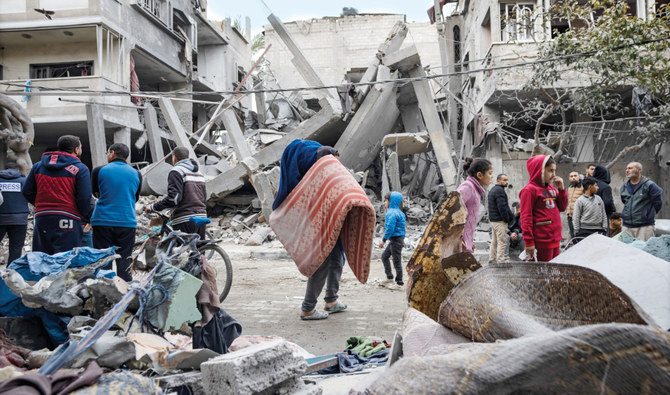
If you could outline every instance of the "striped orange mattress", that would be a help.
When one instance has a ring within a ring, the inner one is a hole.
[[[334,156],[328,155],[316,161],[297,186],[271,215],[270,226],[295,262],[300,272],[308,278],[318,269],[335,245],[340,235],[347,262],[358,280],[362,283],[366,283],[368,279],[375,224],[375,210],[364,191],[344,166]]]

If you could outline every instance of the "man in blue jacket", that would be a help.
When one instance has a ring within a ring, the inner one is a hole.
[[[116,251],[121,257],[116,260],[116,269],[117,275],[126,281],[131,281],[132,277],[129,271],[131,253],[135,240],[137,223],[135,205],[139,197],[142,181],[141,173],[126,163],[129,153],[129,148],[123,143],[114,143],[108,150],[107,154],[108,164],[94,169],[91,174],[93,194],[97,196],[98,200],[90,220],[93,230],[93,247],[100,249],[116,246],[120,248]],[[111,269],[111,264],[105,269]]]
[[[628,180],[621,188],[621,200],[625,204],[622,212],[623,224],[623,230],[627,232],[636,238],[645,241],[655,236],[655,216],[661,209],[663,204],[662,197],[662,189],[652,181],[642,175],[642,165],[638,162],[630,162],[625,169]]]
[[[9,238],[9,253],[7,265],[20,257],[24,246],[27,228],[29,210],[28,203],[21,192],[25,183],[26,179],[18,170],[18,165],[14,162],[8,162],[6,165],[6,170],[0,171],[0,190],[5,201],[0,206],[0,239],[1,241],[6,233]]]
[[[83,232],[81,224],[82,218],[86,216],[90,210],[91,190],[90,170],[78,159],[82,152],[82,144],[78,137],[70,135],[64,135],[59,138],[57,143],[58,151],[44,153],[40,161],[33,165],[24,185],[23,194],[27,201],[35,206],[35,221],[33,239],[33,251],[40,251],[51,255],[59,252],[68,251],[80,246]]]
[[[380,248],[384,248],[384,244],[388,240],[389,244],[384,251],[381,258],[384,265],[386,275],[388,280],[393,280],[393,276],[389,259],[392,255],[394,267],[396,273],[395,280],[398,285],[404,285],[402,272],[401,257],[402,250],[404,246],[404,242],[406,223],[406,215],[399,209],[402,202],[402,193],[393,191],[385,196],[385,205],[388,210],[385,216],[385,232],[382,240],[379,245]]]

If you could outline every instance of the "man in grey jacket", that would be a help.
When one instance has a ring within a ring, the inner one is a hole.
[[[597,180],[591,177],[586,177],[582,183],[584,188],[584,193],[579,197],[575,203],[574,212],[572,217],[575,234],[575,244],[581,240],[595,233],[606,235],[608,227],[608,221],[604,203],[601,197],[596,194],[598,190],[598,184]]]

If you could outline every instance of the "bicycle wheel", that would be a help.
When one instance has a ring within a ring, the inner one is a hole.
[[[207,258],[208,263],[214,268],[216,275],[217,286],[221,291],[219,297],[219,301],[222,302],[228,294],[232,285],[233,273],[231,261],[225,251],[219,246],[215,244],[208,244],[199,248],[198,251]]]

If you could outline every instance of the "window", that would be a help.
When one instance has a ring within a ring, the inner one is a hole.
[[[30,79],[51,78],[64,78],[84,76],[88,76],[93,75],[93,61],[80,61],[82,62],[62,63],[38,64],[30,64]]]
[[[503,42],[512,41],[527,41],[533,39],[534,31],[534,4],[520,3],[501,3],[500,8],[501,34],[501,38]]]
[[[456,63],[455,69],[456,73],[461,71],[461,64],[460,66],[461,58],[461,46],[460,29],[458,26],[454,26],[453,31],[454,53],[454,63]]]

